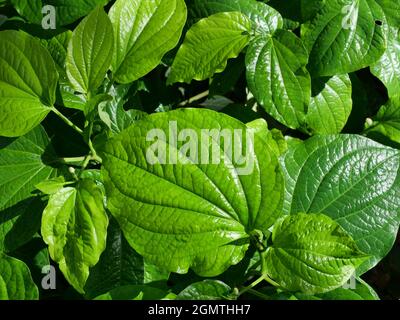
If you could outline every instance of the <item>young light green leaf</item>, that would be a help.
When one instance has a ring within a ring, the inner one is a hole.
[[[400,97],[394,97],[393,99],[389,100],[387,104],[381,107],[377,115],[373,118],[373,122],[371,124],[367,124],[368,126],[365,132],[368,137],[377,141],[384,142],[390,141],[396,147],[400,146]]]
[[[217,300],[228,299],[232,291],[230,287],[224,283],[218,280],[203,280],[205,281],[198,282],[190,285],[177,295],[177,300]]]
[[[308,61],[308,54],[302,43],[303,42],[290,31],[279,30],[272,36],[259,37],[252,41],[248,49],[246,57],[247,76],[247,80],[249,88],[257,100],[266,111],[277,120],[289,127],[294,129],[302,127],[305,121],[305,115],[310,102],[311,90],[311,83],[310,76],[305,68]]]
[[[224,12],[232,12],[234,11],[243,13],[255,24],[255,28],[258,33],[264,33],[272,34],[278,29],[283,27],[283,20],[279,12],[264,3],[253,0],[193,0],[188,3],[189,12],[191,17],[198,19],[204,18],[217,13]]]
[[[31,36],[20,31],[14,31],[8,30],[0,32],[0,136],[17,137],[27,133],[39,124],[46,117],[55,101],[55,93],[58,77],[55,65],[50,55],[46,49],[41,46],[40,42]]]
[[[184,0],[137,0],[133,1],[127,0],[117,0],[111,9],[109,15],[113,25],[115,34],[115,51],[112,64],[113,78],[120,83],[130,83],[144,76],[152,70],[160,63],[163,56],[177,45],[186,21],[187,11]]]
[[[29,269],[23,262],[14,258],[7,256],[0,252],[0,300],[37,300],[39,297],[39,293],[38,289],[34,283],[31,276]]]
[[[131,246],[149,262],[169,271],[185,274],[190,267],[198,274],[204,276],[215,276],[241,261],[249,245],[249,234],[254,230],[266,231],[281,214],[282,179],[276,156],[269,146],[242,123],[223,114],[204,109],[182,109],[175,111],[149,115],[110,140],[104,148],[102,174],[104,178],[109,209],[118,222]],[[236,140],[235,156],[221,141],[222,136]],[[175,139],[174,131],[181,136]],[[159,160],[154,152],[159,153]]]
[[[300,213],[280,219],[274,226],[272,237],[273,244],[267,250],[265,257],[266,270],[269,276],[283,288],[292,291],[299,291],[309,294],[324,293],[340,287],[354,274],[356,268],[369,257],[358,249],[354,240],[332,219],[322,214],[310,214]]]
[[[286,193],[284,205],[284,213],[289,214],[300,212],[312,213],[317,212],[322,212],[338,222],[356,242],[360,249],[372,257],[357,270],[358,274],[362,274],[377,264],[390,250],[396,238],[400,216],[399,207],[396,200],[400,193],[400,155],[397,150],[386,147],[366,138],[355,135],[331,135],[329,136],[316,136],[296,146],[288,151],[282,160],[282,164],[286,177]]]
[[[43,239],[49,247],[49,253],[53,260],[59,263],[59,267],[70,284],[80,293],[84,293],[84,286],[89,275],[89,268],[95,265],[99,260],[101,254],[104,250],[106,245],[106,238],[108,222],[108,218],[103,205],[103,195],[99,187],[91,180],[81,180],[76,188],[70,187],[64,188],[55,194],[51,195],[48,205],[43,213],[42,224],[42,233]]]
[[[229,12],[225,13],[218,13],[203,19],[196,23],[188,32],[182,45],[179,50],[172,66],[171,73],[168,80],[169,83],[181,82],[185,82],[189,83],[193,80],[204,80],[210,78],[216,73],[222,72],[226,68],[227,62],[230,58],[236,58],[247,45],[251,38],[252,22],[243,14],[239,12]]]
[[[351,113],[352,107],[352,85],[348,74],[344,75],[333,76],[332,78],[317,78],[313,84],[313,88],[314,94],[311,101],[306,120],[308,131],[313,134],[333,134],[340,133],[344,128]]]
[[[114,44],[113,28],[107,15],[101,6],[97,6],[78,26],[74,32],[68,48],[68,53],[66,63],[67,74],[69,80],[76,91],[87,94],[89,93],[94,94],[103,81],[107,71],[111,64],[113,54]]]
[[[349,73],[369,66],[376,62],[382,55],[385,51],[386,45],[384,30],[385,19],[385,15],[382,7],[386,5],[383,0],[339,0],[337,1],[326,1],[324,5],[315,17],[309,22],[303,25],[302,30],[302,37],[310,54],[310,62],[308,66],[312,75],[321,77]]]
[[[65,181],[64,177],[60,176],[62,177],[59,177],[40,182],[34,186],[40,191],[45,194],[50,195],[54,194],[61,190],[65,185],[72,184]]]

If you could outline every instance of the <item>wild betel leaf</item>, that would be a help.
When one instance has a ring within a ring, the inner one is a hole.
[[[105,250],[108,221],[108,218],[103,205],[103,195],[100,189],[93,180],[86,179],[80,181],[76,187],[67,187],[50,196],[49,202],[43,213],[41,231],[43,239],[49,247],[49,252],[52,259],[58,263],[61,270],[68,281],[78,292],[84,293],[84,286],[89,275],[89,268],[94,266],[99,260],[101,253]]]
[[[27,133],[39,124],[46,117],[55,101],[55,92],[58,79],[58,74],[52,58],[45,48],[41,46],[40,41],[21,31],[6,30],[8,31],[0,31],[0,136],[13,137],[21,136]]]
[[[34,283],[32,279],[31,274],[28,267],[21,261],[11,257],[7,256],[0,252],[0,300],[36,300],[39,298],[39,294],[38,289]]]
[[[204,276],[216,276],[242,259],[249,245],[249,234],[255,230],[266,231],[281,214],[283,183],[279,166],[274,152],[257,134],[251,139],[251,133],[244,124],[223,114],[208,110],[182,109],[175,111],[151,115],[141,120],[109,141],[104,148],[102,173],[104,178],[109,209],[118,222],[131,246],[149,262],[169,271],[180,273],[186,273],[190,267],[198,274]],[[228,147],[218,144],[220,133],[233,139],[233,130],[237,130],[235,134],[237,143],[234,157]],[[163,149],[169,157],[159,162],[155,160],[155,149],[160,148],[162,157]],[[187,149],[188,145],[197,136],[202,143],[191,149]],[[205,130],[215,129],[211,140]],[[180,134],[180,138],[176,145],[173,131]],[[182,134],[181,129],[191,129]]]
[[[357,273],[362,274],[377,264],[390,250],[396,238],[400,215],[399,205],[396,200],[400,194],[400,177],[399,173],[400,159],[399,151],[379,144],[366,138],[355,135],[331,135],[327,136],[316,136],[290,149],[283,158],[281,162],[286,178],[286,192],[283,212],[287,214],[323,212],[337,222],[355,241],[359,249],[372,257],[357,269]]]
[[[114,79],[120,83],[130,83],[140,78],[148,73],[158,65],[165,54],[176,46],[178,42],[187,17],[187,10],[184,0],[117,0],[111,9],[109,15],[113,25],[115,36],[115,50],[112,64],[112,68]]]
[[[279,12],[264,3],[253,0],[193,0],[189,2],[188,7],[191,17],[198,19],[204,18],[217,13],[224,12],[240,12],[246,15],[255,25],[257,33],[266,33],[271,34],[279,28],[283,28],[283,20]]]
[[[311,21],[302,26],[302,37],[310,54],[308,69],[313,76],[330,76],[352,72],[369,66],[376,62],[382,55],[385,51],[386,45],[384,30],[385,18],[383,7],[387,5],[390,1],[378,0],[339,0],[335,1],[325,1],[325,3],[317,14]]]
[[[336,134],[341,132],[345,126],[352,110],[352,85],[349,76],[347,75],[339,75],[329,78],[319,78],[314,80],[313,87],[313,94],[306,119],[308,130],[313,134]]]
[[[308,54],[301,41],[294,33],[282,30],[278,30],[273,36],[263,36],[255,38],[250,44],[246,54],[247,82],[250,90],[261,105],[270,115],[287,126],[294,129],[299,128],[304,125],[306,112],[310,102],[311,90],[311,82],[309,73],[305,68],[308,61]]]
[[[357,247],[355,242],[337,223],[327,216],[320,214],[312,214],[300,213],[282,218],[274,225],[272,236],[272,244],[267,250],[265,256],[265,264],[268,275],[282,287],[290,291],[300,291],[304,293],[311,294],[327,292],[337,288],[342,285],[354,274],[356,268],[369,257],[362,253]]]
[[[236,58],[249,42],[251,38],[250,33],[252,29],[252,22],[243,14],[239,12],[229,12],[225,13],[218,13],[203,19],[196,23],[188,32],[182,45],[179,50],[172,66],[171,73],[168,80],[170,84],[177,82],[185,82],[189,83],[193,80],[202,80],[210,78],[216,73],[222,72],[226,68],[227,62],[230,58]]]
[[[217,280],[204,280],[204,281],[193,283],[178,294],[176,299],[179,300],[220,300],[224,298],[228,298],[232,291],[230,287],[221,281]]]
[[[113,54],[114,44],[113,28],[107,15],[101,6],[97,6],[78,26],[74,32],[68,47],[68,52],[66,62],[66,67],[68,78],[76,91],[87,94],[95,94],[97,89],[103,81],[107,71],[111,64]]]

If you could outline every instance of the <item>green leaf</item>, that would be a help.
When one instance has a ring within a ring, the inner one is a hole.
[[[182,45],[179,50],[172,66],[171,73],[168,80],[169,83],[181,82],[185,82],[189,83],[193,80],[204,80],[210,78],[216,73],[222,72],[227,67],[227,61],[231,58],[236,58],[247,45],[251,38],[252,22],[243,14],[239,12],[229,12],[225,13],[218,13],[203,19],[196,23],[188,32]]]
[[[34,283],[31,276],[29,269],[22,261],[16,259],[5,255],[0,252],[0,300],[36,300],[39,298],[39,294],[38,289]]]
[[[55,170],[46,164],[54,159],[54,152],[50,144],[49,138],[42,127],[39,126],[24,136],[14,139],[0,138],[0,175],[1,179],[0,186],[0,211],[9,208],[21,201],[32,197],[32,193],[36,188],[36,184],[48,179]]]
[[[19,31],[8,31],[0,31],[0,136],[15,137],[23,135],[27,133],[35,127],[46,117],[55,101],[55,93],[58,77],[55,65],[50,55],[45,48],[41,46],[40,42],[29,35]]]
[[[271,34],[279,28],[283,28],[283,20],[279,12],[272,8],[268,5],[254,0],[193,0],[188,3],[190,16],[197,18],[203,18],[221,12],[231,12],[236,11],[245,14],[255,25],[255,29],[260,33],[266,33]]]
[[[131,285],[129,286],[125,286],[114,289],[107,293],[102,295],[95,298],[95,300],[158,300],[167,299],[171,296],[164,290],[159,289],[154,287],[143,285]]]
[[[179,293],[176,299],[179,300],[215,300],[228,299],[230,294],[232,290],[229,286],[222,282],[217,280],[206,280],[192,284]]]
[[[387,48],[385,52],[378,62],[371,67],[371,72],[382,81],[385,85],[388,91],[390,97],[397,95],[400,91],[400,28],[389,27],[387,35],[388,39]],[[400,11],[400,7],[398,10]]]
[[[73,34],[72,31],[68,30],[48,40],[42,40],[41,42],[43,46],[45,46],[52,57],[55,63],[56,67],[61,79],[59,80],[67,80],[66,69],[66,62],[68,46]]]
[[[43,19],[48,14],[42,14],[43,7],[46,5],[54,6],[56,11],[56,26],[64,26],[72,23],[86,15],[96,7],[99,5],[103,6],[109,2],[109,0],[76,0],[72,1],[68,0],[30,0],[28,1],[24,0],[11,0],[11,2],[21,16],[25,18],[30,22],[41,25]]]
[[[396,97],[390,100],[389,100],[387,104],[381,107],[377,115],[373,118],[373,122],[369,125],[366,131],[367,136],[375,140],[383,143],[387,140],[391,141],[396,147],[400,146],[400,97]]]
[[[113,77],[117,82],[124,83],[130,83],[144,76],[154,69],[161,61],[163,56],[177,45],[182,32],[183,27],[186,21],[187,11],[184,0],[156,0],[152,1],[144,0],[131,1],[127,0],[117,0],[111,9],[109,15],[113,25],[115,34],[115,51],[112,64]]]
[[[265,262],[267,274],[283,288],[292,291],[299,291],[309,294],[328,292],[344,284],[355,273],[355,269],[369,257],[358,250],[355,242],[337,223],[327,216],[320,214],[312,214],[300,213],[280,219],[274,226],[272,237],[273,244],[267,250],[265,254]]]
[[[215,276],[241,261],[249,245],[249,233],[255,230],[266,231],[281,214],[281,206],[283,182],[276,156],[267,144],[250,130],[242,123],[223,114],[204,109],[181,109],[176,111],[150,115],[113,138],[104,148],[102,173],[104,178],[109,209],[120,225],[129,244],[149,262],[169,271],[180,273],[186,273],[190,267],[198,274],[204,276]],[[237,130],[235,134],[237,143],[235,157],[222,145],[218,146],[219,134],[225,134],[232,139],[233,130]],[[187,138],[182,137],[181,129],[191,129],[186,132],[193,144],[197,135],[202,145],[185,151],[184,146],[188,147]],[[201,130],[216,129],[210,143],[209,131],[203,131],[203,140]],[[175,131],[186,141],[174,142]],[[162,164],[154,157],[157,147]],[[164,150],[168,158],[162,159]],[[244,157],[239,161],[239,153]],[[199,148],[204,150],[198,155]],[[158,137],[150,137],[156,133]],[[162,130],[166,136],[162,137]]]
[[[268,113],[280,122],[293,129],[299,128],[303,125],[308,106],[310,102],[311,90],[311,82],[310,77],[305,67],[308,61],[308,54],[300,39],[291,32],[282,30],[278,30],[272,37],[258,37],[252,41],[248,49],[246,58],[247,74],[247,80],[249,88],[257,100]]]
[[[66,182],[63,176],[59,177],[40,182],[36,185],[35,186],[38,190],[45,194],[50,195],[54,194],[61,190],[64,186],[71,183]]]
[[[114,44],[113,29],[110,20],[100,5],[89,14],[78,26],[75,30],[69,44],[66,65],[68,78],[76,91],[87,94],[89,93],[93,94],[103,82],[105,75],[111,64],[113,54]]]
[[[76,188],[70,187],[65,188],[50,197],[48,205],[44,211],[42,221],[42,235],[44,240],[49,247],[49,252],[52,259],[58,263],[61,270],[68,281],[78,292],[83,293],[83,289],[89,274],[89,268],[95,265],[99,260],[101,253],[105,250],[108,219],[107,215],[103,206],[103,196],[101,191],[92,180],[81,180]]]
[[[146,263],[142,257],[128,244],[124,237],[120,228],[115,220],[111,218],[107,233],[107,243],[105,251],[101,255],[100,260],[92,270],[85,287],[86,294],[89,299],[100,295],[119,287],[130,285],[139,285],[168,279],[169,273],[160,270]]]
[[[384,53],[386,46],[384,31],[385,17],[382,7],[389,1],[381,0],[339,0],[337,1],[326,1],[325,4],[315,17],[310,22],[303,25],[302,30],[302,37],[310,54],[310,62],[308,66],[310,71],[313,76],[332,76],[338,74],[350,73],[369,66],[376,62]]]
[[[356,242],[359,249],[370,255],[371,259],[366,262],[357,270],[358,274],[362,274],[377,264],[390,250],[395,240],[399,224],[400,214],[398,204],[396,200],[400,194],[400,177],[399,172],[400,156],[398,151],[356,135],[333,135],[331,136],[316,136],[289,150],[282,160],[282,164],[286,177],[286,193],[283,212],[287,214],[321,212],[327,215],[340,224]]]
[[[379,300],[379,296],[376,293],[367,283],[360,279],[355,280],[355,288],[347,288],[341,287],[329,292],[313,296],[309,296],[304,294],[294,294],[300,300],[361,300]]]
[[[147,115],[146,113],[138,110],[131,110],[125,111],[124,106],[128,99],[128,93],[132,85],[112,85],[109,93],[113,98],[112,100],[105,103],[101,103],[99,106],[99,114],[100,118],[107,126],[113,133],[119,133],[134,123]]]
[[[352,110],[352,85],[349,76],[347,75],[339,75],[328,79],[326,78],[317,78],[313,84],[313,88],[314,94],[311,101],[306,120],[308,129],[313,134],[333,134],[340,133],[345,126]]]

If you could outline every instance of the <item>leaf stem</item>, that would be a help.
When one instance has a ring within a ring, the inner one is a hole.
[[[60,118],[68,125],[80,134],[83,135],[83,130],[78,127],[73,123],[59,111],[54,107],[52,107],[51,110]]]
[[[263,281],[264,281],[266,276],[264,275],[262,275],[248,286],[243,288],[239,293],[239,296],[247,292],[252,289],[256,286]]]
[[[258,291],[253,289],[249,289],[247,292],[250,294],[251,294],[265,300],[270,300],[270,297],[269,296]]]
[[[177,106],[182,107],[202,99],[208,96],[209,94],[209,90],[206,91],[201,93],[185,101],[182,102]]]

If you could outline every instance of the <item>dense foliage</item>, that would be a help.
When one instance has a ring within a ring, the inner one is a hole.
[[[395,243],[400,222],[400,3],[396,0],[120,0],[50,1],[0,0],[0,299],[349,299],[374,300],[380,298],[365,279],[380,287],[380,276],[400,280]],[[384,289],[381,298],[400,297]]]

